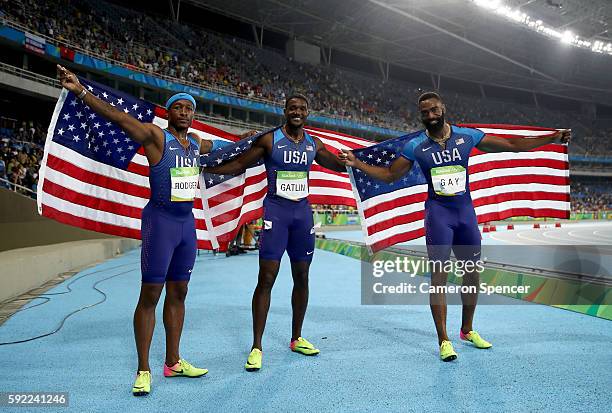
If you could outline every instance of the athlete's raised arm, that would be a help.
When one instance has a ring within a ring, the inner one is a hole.
[[[202,155],[210,152],[218,148],[231,144],[231,142],[216,139],[212,140],[199,137],[195,132],[191,134],[197,139],[195,140],[199,141],[200,153]],[[257,131],[253,130],[249,131],[239,135],[240,140],[257,134]]]
[[[219,174],[235,175],[244,172],[249,167],[255,163],[264,156],[266,152],[270,152],[272,147],[272,134],[268,133],[260,138],[247,150],[235,159],[219,166],[209,167],[202,168],[204,172]]]
[[[509,139],[488,135],[484,136],[476,147],[480,150],[486,152],[517,152],[528,151],[544,145],[556,142],[567,143],[571,140],[571,130],[559,130],[553,136],[529,138],[523,137]]]
[[[108,103],[98,98],[88,91],[79,81],[76,75],[68,70],[64,66],[57,65],[57,71],[59,79],[63,87],[73,93],[94,111],[110,121],[116,124],[127,133],[130,138],[146,147],[154,143],[161,152],[163,146],[164,134],[158,126],[150,123],[143,123],[126,113],[112,106]]]
[[[403,176],[407,174],[413,165],[412,161],[402,156],[398,157],[389,167],[381,167],[369,165],[356,158],[352,151],[344,150],[337,157],[347,166],[353,167],[361,170],[367,174],[375,178],[388,183],[394,182]]]

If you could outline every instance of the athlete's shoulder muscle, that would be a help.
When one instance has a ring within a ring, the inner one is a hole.
[[[462,127],[458,127],[453,125],[453,131],[458,134],[468,135],[468,136],[472,137],[474,147],[475,146],[477,146],[485,135],[485,133],[479,129],[474,128]]]
[[[273,132],[269,132],[260,137],[253,145],[254,146],[259,147],[265,150],[267,154],[271,153],[273,144],[273,137],[274,133]]]
[[[415,160],[415,157],[414,152],[416,147],[423,142],[425,138],[423,133],[413,138],[405,144],[405,145],[401,153],[402,156],[407,159],[413,161]]]

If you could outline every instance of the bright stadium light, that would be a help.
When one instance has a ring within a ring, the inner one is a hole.
[[[505,5],[499,0],[471,0],[476,5],[499,15],[515,23],[523,25],[532,30],[554,39],[558,39],[561,43],[590,50],[596,53],[612,55],[612,43],[608,42],[584,40],[570,31],[561,32],[549,26],[545,25],[543,21],[539,19],[535,19],[518,9],[513,9]]]

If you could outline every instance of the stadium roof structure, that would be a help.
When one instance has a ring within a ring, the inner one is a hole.
[[[325,54],[334,49],[374,59],[386,63],[433,74],[434,85],[438,76],[605,104],[612,105],[612,55],[596,53],[569,45],[535,32],[524,26],[507,20],[467,0],[250,0],[247,8],[243,0],[182,0],[196,6],[321,46]],[[612,21],[612,0],[503,0],[503,4],[520,10],[561,31],[569,30],[585,39],[612,42],[612,33],[607,30]]]

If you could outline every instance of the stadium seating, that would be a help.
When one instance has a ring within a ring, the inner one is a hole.
[[[391,80],[384,82],[378,78],[332,66],[314,66],[293,62],[275,50],[257,47],[254,43],[208,31],[202,28],[175,22],[168,17],[149,15],[106,2],[90,0],[67,1],[55,0],[40,2],[33,0],[17,0],[0,3],[6,18],[25,26],[32,30],[78,46],[94,55],[102,56],[140,70],[187,82],[218,88],[250,98],[282,103],[287,91],[297,89],[305,91],[312,100],[312,107],[321,113],[373,125],[409,131],[418,129],[421,125],[413,108],[417,96],[430,86]],[[577,115],[471,96],[447,93],[445,97],[449,111],[449,118],[455,122],[502,123],[565,127],[572,127],[575,131],[576,153],[611,153],[609,139],[585,138],[581,136],[611,136],[611,130],[605,133],[589,131],[588,122]]]

